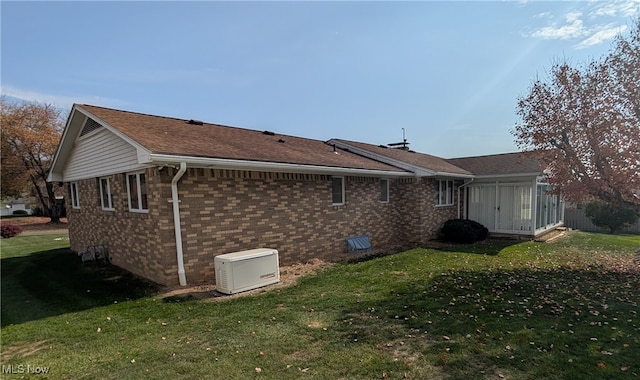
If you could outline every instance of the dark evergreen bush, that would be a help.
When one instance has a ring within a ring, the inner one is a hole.
[[[635,210],[628,207],[617,207],[604,202],[595,201],[587,204],[585,207],[585,215],[590,218],[594,225],[601,227],[607,227],[612,235],[624,227],[636,222],[639,216]]]
[[[22,229],[19,225],[9,224],[2,224],[0,227],[0,236],[3,238],[10,238],[18,235],[22,233]]]
[[[451,219],[444,223],[444,224],[440,231],[440,238],[443,240],[456,243],[471,243],[486,239],[488,235],[488,229],[481,224],[472,220],[458,219]]]

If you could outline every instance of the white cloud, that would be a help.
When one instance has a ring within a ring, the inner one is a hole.
[[[640,13],[640,0],[625,0],[621,1],[595,2],[595,9],[589,13],[590,16],[595,17],[599,17],[603,16],[614,17],[620,16],[629,18],[634,16]]]
[[[561,26],[555,25],[544,27],[532,33],[530,36],[545,39],[566,39],[577,38],[585,36],[588,32],[581,19],[582,14],[579,12],[571,12],[566,15],[566,24]]]
[[[0,92],[2,95],[11,97],[26,101],[35,101],[43,103],[49,103],[64,109],[70,109],[74,103],[95,104],[99,104],[103,106],[112,107],[122,106],[124,102],[120,100],[96,96],[87,96],[83,95],[79,96],[69,96],[57,94],[49,94],[31,90],[26,90],[17,88],[10,86],[2,85]]]
[[[560,23],[553,22],[523,36],[550,40],[576,40],[577,43],[572,46],[576,49],[581,49],[600,44],[610,40],[627,29],[627,25],[621,25],[631,17],[640,15],[640,0],[622,0],[603,2],[597,1],[585,3],[584,16],[582,11],[572,11],[564,15],[564,22]],[[552,19],[553,15],[549,12],[537,13],[534,17],[538,19]]]
[[[574,46],[575,48],[580,49],[595,45],[600,44],[613,38],[617,35],[623,32],[627,29],[626,25],[621,26],[617,26],[609,25],[600,30],[599,30],[592,34],[590,36]]]

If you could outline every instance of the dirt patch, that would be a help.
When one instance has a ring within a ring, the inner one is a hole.
[[[296,284],[299,279],[316,273],[335,264],[326,262],[318,259],[314,259],[306,263],[302,263],[285,266],[280,268],[280,282],[268,286],[230,295],[224,294],[217,291],[214,284],[206,284],[189,287],[177,287],[167,288],[161,292],[160,297],[166,302],[182,302],[192,300],[213,300],[211,301],[223,300],[241,297],[249,295],[271,291],[287,287]]]
[[[534,240],[537,242],[551,242],[556,240],[565,236],[569,233],[569,229],[562,227],[560,227],[543,234],[543,235],[539,236]]]
[[[43,349],[48,348],[47,341],[45,340],[35,342],[26,344],[10,346],[8,347],[4,346],[1,353],[0,357],[2,362],[5,363],[15,357],[18,356],[22,358],[32,355]]]

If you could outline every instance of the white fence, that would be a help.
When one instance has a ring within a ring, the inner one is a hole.
[[[578,208],[574,207],[567,207],[565,210],[564,219],[564,223],[566,227],[587,231],[604,232],[608,232],[608,229],[595,226],[591,221],[585,214],[583,209]],[[623,229],[623,232],[636,233],[640,233],[640,218],[636,223],[627,227]]]

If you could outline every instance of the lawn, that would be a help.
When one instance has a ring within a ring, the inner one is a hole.
[[[125,379],[153,378],[298,379],[426,379],[631,379],[640,377],[640,262],[633,259],[640,244],[640,236],[617,236],[574,232],[550,243],[491,241],[480,244],[417,249],[364,261],[334,265],[291,286],[237,298],[201,300],[160,297],[157,288],[113,268],[81,265],[77,257],[68,251],[64,240],[53,240],[55,236],[22,236],[2,241],[2,352],[3,378],[16,378],[46,369],[50,378]]]

